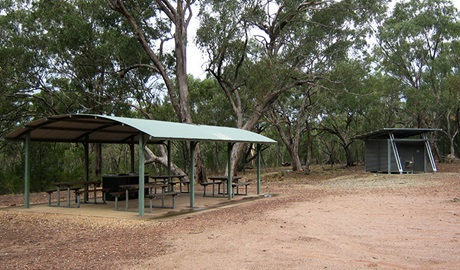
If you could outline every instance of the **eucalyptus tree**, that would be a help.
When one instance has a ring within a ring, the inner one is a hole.
[[[22,123],[33,119],[56,114],[75,113],[94,113],[130,116],[134,114],[133,107],[144,117],[153,117],[155,111],[149,108],[161,106],[164,87],[156,67],[151,64],[151,60],[133,35],[131,25],[123,22],[119,14],[114,12],[107,12],[107,3],[102,0],[59,0],[53,1],[37,0],[27,1],[2,1],[0,16],[2,26],[0,42],[1,67],[0,79],[3,95],[1,102],[2,133],[9,131],[18,123]],[[95,154],[94,170],[96,177],[101,171],[101,145],[92,145],[91,149]],[[168,24],[159,24],[149,32],[154,36],[170,34]],[[166,52],[161,55],[166,69],[171,70],[171,55]]]
[[[137,50],[131,48],[134,40],[121,35],[119,29],[112,26],[116,23],[116,17],[108,15],[101,5],[102,1],[87,1],[83,0],[65,1],[38,1],[16,1],[4,6],[2,20],[4,27],[2,31],[2,61],[7,72],[2,73],[2,82],[9,93],[7,97],[14,101],[17,106],[33,105],[30,112],[33,117],[38,117],[62,113],[88,112],[103,113],[122,113],[127,111],[126,100],[131,92],[124,90],[131,88],[132,84],[146,79],[145,75],[126,76],[120,81],[120,70],[134,62],[138,63],[144,60]]]
[[[379,129],[386,127],[403,127],[409,118],[406,114],[404,108],[404,102],[402,98],[404,92],[404,88],[401,84],[400,81],[386,74],[380,73],[370,72],[368,77],[366,79],[366,87],[368,91],[366,95],[370,96],[367,98],[366,109],[363,113],[364,122],[363,131],[366,132]]]
[[[324,91],[322,93],[321,111],[318,115],[319,130],[330,134],[336,137],[345,155],[347,166],[352,166],[354,161],[351,149],[355,136],[364,132],[365,114],[370,111],[376,97],[375,89],[369,88],[367,81],[368,69],[364,62],[349,60],[338,64],[331,73],[327,82],[323,82]]]
[[[460,132],[460,74],[458,73],[448,77],[445,82],[443,86],[443,91],[441,95],[441,102],[445,109],[444,117],[441,119],[441,123],[442,131],[445,135],[448,141],[448,146],[447,150],[446,161],[451,162],[457,159],[458,147],[458,136]]]
[[[188,27],[193,15],[192,8],[196,0],[180,0],[176,1],[166,0],[145,1],[123,0],[105,0],[110,9],[118,13],[124,20],[122,24],[126,24],[130,26],[131,30],[127,35],[133,35],[137,40],[140,46],[150,60],[148,66],[153,73],[158,75],[167,91],[169,100],[179,121],[185,123],[193,123],[192,118],[188,86],[187,67],[187,39]],[[204,181],[206,175],[199,148],[197,146],[196,151],[195,174],[200,181]],[[150,155],[149,161],[165,160],[165,154],[160,157],[153,155],[153,151],[149,151]],[[168,41],[173,41],[172,52],[167,50]]]
[[[232,108],[235,119],[235,126],[251,131],[261,118],[270,108],[280,96],[298,87],[314,84],[326,75],[332,62],[346,56],[347,50],[356,40],[356,30],[362,30],[362,24],[378,10],[382,1],[279,1],[269,0],[247,1],[218,1],[208,0],[203,2],[200,13],[201,24],[197,34],[198,44],[208,56],[208,71],[218,82]],[[240,157],[243,148],[238,144],[233,151],[234,169]]]
[[[292,170],[295,171],[303,170],[305,173],[309,173],[309,167],[312,157],[312,153],[313,135],[312,131],[314,127],[314,118],[317,114],[318,104],[316,92],[320,89],[314,85],[310,86],[306,86],[304,90],[300,86],[298,91],[284,95],[275,102],[267,113],[267,119],[269,119],[269,123],[276,127],[282,142],[284,144],[291,159]],[[304,143],[306,152],[305,155],[305,166],[302,166],[301,149],[302,143],[305,136],[307,137]]]
[[[168,92],[169,98],[180,121],[188,124],[192,122],[190,110],[190,105],[187,80],[186,58],[187,34],[187,28],[192,16],[192,5],[196,2],[192,0],[182,1],[156,0],[158,1],[106,0],[106,2],[110,8],[120,14],[125,20],[122,24],[128,24],[131,28],[131,33],[126,33],[135,37],[146,54],[150,61],[148,66],[152,71],[160,76]],[[174,40],[174,55],[169,52],[165,46],[169,40]]]
[[[442,131],[445,135],[449,143],[446,157],[448,161],[456,160],[458,156],[456,154],[458,150],[458,136],[460,132],[460,73],[458,72],[460,67],[460,40],[452,40],[452,41],[449,47],[449,55],[446,60],[450,63],[450,68],[454,71],[447,76],[442,85],[441,102],[445,110],[441,122]]]
[[[397,3],[391,13],[378,27],[376,54],[379,59],[378,65],[382,67],[382,71],[400,80],[405,89],[402,97],[405,101],[407,114],[412,116],[406,125],[420,127],[441,128],[441,121],[450,115],[458,105],[447,107],[448,104],[443,102],[443,94],[446,89],[444,86],[448,77],[458,72],[458,66],[454,66],[451,60],[455,58],[452,46],[460,36],[460,16],[450,0],[430,0],[426,1],[412,0]],[[450,133],[449,137],[453,137],[454,133]],[[441,155],[438,149],[437,154]]]

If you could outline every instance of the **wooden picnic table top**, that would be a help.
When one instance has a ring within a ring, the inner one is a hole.
[[[209,176],[208,179],[213,180],[229,181],[228,180],[228,176]],[[242,176],[232,176],[232,180],[238,180],[242,178]]]
[[[163,188],[168,186],[168,184],[158,183],[149,182],[144,184],[144,188]],[[127,184],[125,185],[120,185],[119,187],[123,189],[131,189],[129,190],[135,189],[139,189],[139,184]]]
[[[63,186],[68,187],[80,185],[97,185],[101,183],[101,181],[78,181],[76,182],[60,182],[52,183],[56,186],[61,187]]]
[[[153,175],[155,176],[150,176],[150,178],[155,179],[163,179],[176,178],[180,179],[185,177],[187,175]]]

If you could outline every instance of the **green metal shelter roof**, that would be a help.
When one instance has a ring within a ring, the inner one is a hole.
[[[405,138],[419,135],[431,132],[440,131],[442,130],[440,129],[426,128],[383,128],[383,129],[371,132],[357,136],[355,138],[363,140],[378,139],[388,139],[390,132],[396,138]]]
[[[195,141],[212,141],[231,142],[254,143],[275,143],[276,141],[262,135],[242,129],[226,127],[180,123],[143,119],[128,118],[103,115],[81,114],[73,115],[58,115],[33,121],[27,124],[23,127],[17,129],[6,135],[4,139],[17,140],[24,140],[28,132],[32,141],[65,142],[116,143],[138,143],[140,131],[149,136],[148,143],[170,140]]]

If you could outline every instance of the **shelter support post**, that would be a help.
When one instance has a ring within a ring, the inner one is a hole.
[[[390,140],[388,140],[387,147],[387,173],[390,174],[391,174],[391,151]]]
[[[85,170],[84,180],[85,182],[89,181],[89,146],[88,137],[86,137],[84,144],[85,165],[84,171]],[[89,199],[89,193],[86,191],[84,195],[84,200],[86,203]],[[85,189],[89,188],[87,187],[89,186],[85,185]]]
[[[257,151],[256,155],[257,155],[257,190],[257,194],[260,195],[261,193],[261,158],[261,144],[257,144],[256,151]]]
[[[426,133],[423,134],[423,138],[425,141],[425,145],[426,151],[428,154],[429,159],[433,170],[433,172],[437,172],[437,168],[435,162],[432,152],[430,144]]]
[[[171,176],[171,142],[169,139],[167,142],[167,158],[168,174],[168,182],[170,185],[172,181]],[[180,183],[179,184],[180,186]]]
[[[135,173],[135,154],[134,143],[134,139],[131,139],[130,147],[130,151],[131,165],[130,163],[131,169],[131,173]]]
[[[232,198],[233,192],[232,187],[233,180],[232,161],[232,152],[234,144],[232,143],[228,143],[228,176],[227,183],[228,199],[231,200]]]
[[[189,168],[190,174],[189,172],[190,184],[189,188],[190,194],[190,207],[192,208],[194,207],[195,197],[195,190],[194,186],[195,182],[194,176],[195,178],[195,150],[197,143],[192,141],[190,143],[190,170]]]
[[[398,168],[399,173],[402,174],[403,172],[403,170],[400,158],[399,152],[397,148],[395,140],[394,135],[393,133],[389,133],[390,141],[391,146],[394,154],[396,163]],[[391,173],[391,171],[388,172]],[[389,166],[391,166],[390,164]]]
[[[24,207],[26,208],[30,208],[30,135],[31,134],[27,133],[25,138],[24,145],[25,164],[24,181]]]
[[[139,177],[139,181],[138,202],[138,208],[139,214],[140,216],[144,216],[145,207],[144,204],[145,200],[144,195],[145,195],[144,190],[145,187],[144,182],[145,175],[144,174],[145,170],[144,159],[144,149],[145,145],[144,138],[144,133],[140,131],[139,136],[139,147],[138,145],[139,151],[139,169],[138,173]],[[127,201],[130,198],[126,198]]]

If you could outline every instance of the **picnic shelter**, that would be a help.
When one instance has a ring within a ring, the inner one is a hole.
[[[231,166],[232,160],[231,152],[235,143],[247,143],[256,144],[257,166],[257,194],[261,193],[260,174],[260,153],[262,144],[276,143],[276,141],[262,135],[242,129],[228,127],[192,124],[143,119],[129,118],[104,115],[86,114],[73,114],[69,115],[58,115],[33,121],[7,134],[4,139],[20,141],[24,143],[25,164],[24,185],[24,204],[26,208],[30,208],[30,143],[35,142],[55,142],[82,143],[85,147],[85,173],[84,180],[89,182],[89,143],[114,144],[128,144],[131,148],[131,163],[134,168],[134,147],[138,144],[138,159],[139,191],[144,190],[144,147],[148,144],[166,143],[168,152],[168,166],[169,174],[171,169],[170,146],[170,141],[187,141],[191,143],[189,178],[190,178],[190,208],[194,207],[195,196],[194,185],[194,152],[196,144],[200,142],[218,142],[227,143],[228,159],[228,176],[227,187],[229,200],[232,195],[232,180],[233,174]],[[138,211],[140,216],[144,216],[144,192],[138,192],[139,206]]]

